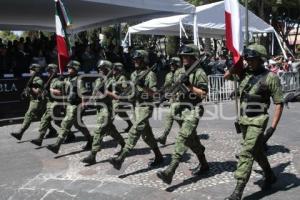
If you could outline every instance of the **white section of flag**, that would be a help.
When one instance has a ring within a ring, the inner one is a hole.
[[[56,24],[56,32],[57,36],[65,37],[65,34],[63,29],[62,24],[58,15],[56,14],[55,18]]]
[[[229,27],[231,28],[231,33],[232,34],[226,34],[227,37],[230,37],[225,39],[229,42],[232,44],[226,46],[231,47],[235,49],[228,49],[233,52],[235,52],[234,51],[240,55],[238,56],[242,55],[243,49],[243,41],[241,23],[240,8],[238,0],[226,0],[224,1],[225,7],[225,15],[227,15],[226,22],[226,24],[230,23]],[[230,30],[226,30],[226,32],[229,31],[230,31]]]

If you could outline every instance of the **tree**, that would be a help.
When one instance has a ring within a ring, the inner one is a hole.
[[[12,31],[0,31],[0,38],[5,41],[12,41],[18,39],[18,36],[13,33]]]

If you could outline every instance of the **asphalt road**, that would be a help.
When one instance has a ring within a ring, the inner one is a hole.
[[[22,142],[18,142],[8,134],[12,131],[17,130],[20,125],[13,125],[1,127],[0,140],[0,200],[33,200],[37,199],[50,200],[89,199],[112,200],[116,199],[141,200],[159,199],[163,200],[172,199],[184,200],[203,199],[222,200],[231,193],[234,188],[235,182],[233,175],[236,165],[235,153],[239,152],[241,135],[236,134],[233,127],[234,113],[234,106],[232,103],[206,106],[206,112],[198,127],[198,135],[205,147],[211,171],[206,175],[201,177],[192,177],[189,169],[198,165],[196,157],[191,151],[188,151],[176,172],[172,185],[166,185],[156,177],[156,172],[168,165],[174,146],[175,138],[179,127],[175,124],[169,137],[166,146],[160,146],[165,158],[164,164],[159,168],[147,168],[148,159],[153,158],[153,154],[143,141],[139,141],[135,149],[126,160],[120,171],[115,170],[107,161],[119,148],[116,143],[107,135],[103,144],[103,150],[97,154],[97,164],[87,167],[78,161],[89,153],[82,152],[80,148],[84,143],[81,133],[77,132],[78,142],[63,145],[60,154],[55,155],[44,148],[37,148],[27,141],[37,136],[38,123],[33,123],[29,130],[25,133]],[[268,153],[270,162],[278,177],[278,181],[270,191],[262,192],[259,187],[262,177],[260,169],[256,163],[253,168],[253,172],[244,194],[244,200],[270,199],[275,200],[298,200],[300,193],[300,181],[299,177],[300,169],[300,103],[290,104],[290,109],[285,109],[281,122],[270,142],[270,147]],[[163,129],[163,117],[154,112],[154,117],[151,121],[155,135],[159,136]],[[86,116],[84,120],[92,131],[96,116]],[[115,123],[120,131],[126,127],[122,120],[117,119]],[[44,145],[53,143],[56,139],[46,139]],[[128,135],[124,133],[124,138]],[[226,115],[229,119],[225,120]]]

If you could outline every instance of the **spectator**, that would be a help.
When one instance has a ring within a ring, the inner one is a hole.
[[[86,73],[90,71],[95,70],[96,61],[95,57],[91,51],[91,50],[90,46],[87,46],[81,58],[82,63],[80,64],[82,64],[82,68]]]
[[[272,58],[270,61],[269,59],[269,70],[274,73],[277,74],[277,73],[279,69],[278,69],[276,61],[275,62]]]

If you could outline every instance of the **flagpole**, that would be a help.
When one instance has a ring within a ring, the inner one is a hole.
[[[245,46],[247,47],[249,44],[249,20],[248,16],[249,18],[248,11],[248,0],[245,0]]]

